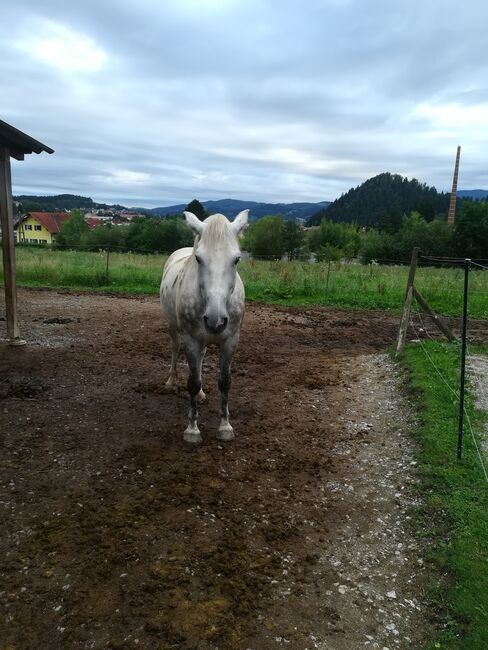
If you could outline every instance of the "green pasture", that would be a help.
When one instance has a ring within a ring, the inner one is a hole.
[[[487,414],[476,410],[469,382],[466,403],[467,412],[462,459],[456,460],[460,344],[428,341],[421,344],[408,344],[402,359],[419,418],[416,432],[418,469],[420,482],[418,487],[422,504],[415,528],[424,539],[431,582],[427,596],[430,600],[435,637],[427,649],[485,650],[488,646],[488,486],[475,443],[481,449],[480,437],[486,436]],[[488,346],[475,351],[488,355]],[[488,464],[487,456],[481,452],[486,468]]]
[[[251,260],[240,262],[239,270],[246,286],[246,296],[250,300],[289,305],[330,305],[347,308],[399,310],[402,304],[408,271],[407,266],[364,265],[353,263],[317,263]],[[64,288],[136,293],[157,294],[166,257],[162,255],[109,252],[107,273],[107,252],[59,251],[29,247],[17,247],[18,283],[22,286]],[[437,312],[455,316],[461,314],[463,270],[458,268],[421,267],[417,270],[416,285]],[[474,269],[470,275],[470,313],[472,317],[488,318],[488,272]]]

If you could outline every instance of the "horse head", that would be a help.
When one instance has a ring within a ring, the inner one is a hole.
[[[248,216],[249,210],[244,210],[231,223],[224,215],[218,214],[211,215],[203,223],[191,212],[184,212],[186,222],[196,235],[192,257],[198,279],[198,284],[202,305],[202,317],[206,330],[213,334],[219,334],[225,330],[229,319],[228,304],[235,287],[237,272],[237,265],[240,259],[240,250],[238,238],[248,225]]]

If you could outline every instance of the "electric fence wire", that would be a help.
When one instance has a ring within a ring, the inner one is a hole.
[[[471,259],[471,264],[472,264],[482,269],[483,270],[488,270],[488,266],[486,266],[472,260]]]
[[[413,320],[411,318],[411,324],[414,330],[417,339],[425,355],[428,359],[436,372],[446,386],[458,402],[460,396],[458,391],[454,389],[442,373],[427,350],[422,340]],[[484,476],[486,483],[488,483],[488,474],[483,457],[479,448],[473,428],[466,406],[465,405],[463,411],[467,421],[471,435],[477,454]],[[419,309],[419,304],[415,298],[416,311],[420,321],[422,322]]]

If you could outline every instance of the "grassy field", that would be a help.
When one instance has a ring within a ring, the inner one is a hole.
[[[435,576],[442,576],[442,582],[434,588],[431,593],[439,635],[428,648],[444,648],[470,650],[485,650],[488,646],[488,486],[469,429],[466,424],[462,461],[456,461],[458,400],[431,365],[433,361],[446,381],[457,391],[459,380],[459,345],[428,341],[424,346],[412,344],[407,346],[403,360],[421,419],[417,434],[420,483],[419,489],[425,502],[418,527],[426,538],[429,559]],[[472,397],[467,396],[467,409],[476,436],[482,431],[487,416],[474,409]],[[484,347],[483,353],[488,355],[488,348]],[[431,361],[426,355],[424,349],[430,355]]]
[[[385,266],[333,263],[315,264],[299,262],[264,261],[246,261],[240,263],[239,270],[245,283],[247,299],[289,305],[331,305],[348,308],[399,310],[403,301],[408,270],[406,266]],[[110,253],[107,272],[107,252],[53,251],[46,249],[19,247],[17,251],[18,282],[20,286],[56,287],[134,293],[158,293],[165,256],[160,255],[146,255],[130,253]],[[462,269],[444,269],[429,267],[422,267],[417,270],[416,284],[435,310],[446,315],[458,316],[462,309]],[[470,275],[470,313],[472,317],[488,318],[488,272],[474,269]]]

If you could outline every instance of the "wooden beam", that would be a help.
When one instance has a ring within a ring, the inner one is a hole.
[[[451,341],[455,341],[456,338],[450,329],[442,320],[431,308],[427,302],[415,287],[413,287],[414,296],[422,308],[430,317],[441,332]]]
[[[7,335],[11,343],[21,343],[20,332],[18,323],[16,282],[15,251],[13,221],[13,212],[11,178],[10,159],[10,153],[8,149],[0,147],[0,220],[2,231],[3,264],[7,328]]]

